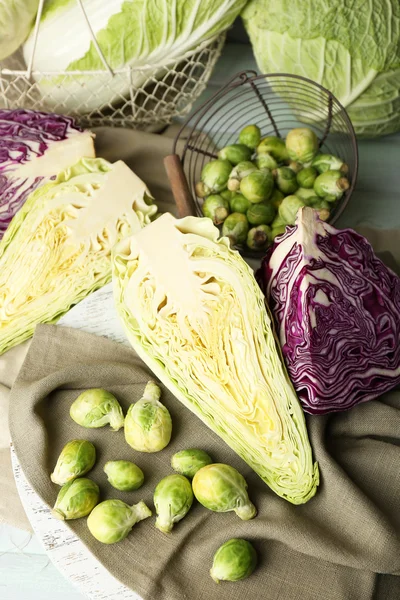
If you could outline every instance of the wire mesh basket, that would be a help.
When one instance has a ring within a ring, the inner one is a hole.
[[[36,45],[40,34],[40,21],[43,8],[43,0],[41,0],[34,28],[32,50],[25,62],[22,49],[0,63],[0,108],[23,108],[64,114],[74,117],[82,127],[106,126],[120,126],[150,131],[160,130],[176,118],[185,116],[190,110],[194,102],[204,89],[221,52],[225,39],[224,33],[203,42],[194,49],[179,56],[153,64],[112,69],[98,44],[81,0],[77,0],[94,47],[104,68],[96,71],[77,71],[41,72],[33,69]],[[102,95],[109,96],[109,101],[99,104],[99,88]]]
[[[166,158],[166,167],[180,216],[194,215],[202,217],[202,200],[196,197],[195,185],[200,179],[202,169],[209,160],[216,159],[218,150],[229,144],[237,143],[240,130],[248,124],[258,124],[263,137],[271,135],[284,138],[291,129],[307,124],[317,135],[321,152],[338,156],[348,165],[349,188],[331,211],[329,222],[334,223],[345,209],[355,186],[358,168],[358,152],[355,132],[346,111],[332,93],[318,84],[303,77],[287,74],[268,74],[258,75],[253,71],[246,71],[238,74],[205,103],[184,123],[175,140],[172,155]],[[177,154],[178,141],[183,142],[182,150]],[[243,251],[247,256],[255,255],[250,251]]]

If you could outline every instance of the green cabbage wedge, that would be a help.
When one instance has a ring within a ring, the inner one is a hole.
[[[13,218],[0,244],[0,354],[31,336],[37,323],[54,322],[74,305],[93,291],[111,281],[111,247],[121,239],[137,231],[147,224],[158,208],[151,201],[150,193],[144,183],[121,161],[112,164],[102,159],[85,158],[73,166],[59,173],[55,181],[42,186],[30,195],[20,211]]]
[[[113,276],[115,303],[129,340],[138,354],[178,399],[216,433],[280,496],[294,504],[304,503],[314,496],[319,480],[318,466],[313,460],[303,413],[285,368],[263,297],[250,268],[236,251],[230,249],[227,237],[218,240],[219,232],[210,219],[190,217],[178,220],[166,213],[143,230],[119,243],[113,250]]]

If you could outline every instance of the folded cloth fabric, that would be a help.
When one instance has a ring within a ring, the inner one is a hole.
[[[161,453],[145,454],[133,451],[125,442],[123,431],[113,432],[110,428],[86,429],[79,426],[69,417],[70,404],[86,388],[103,387],[116,395],[124,409],[140,398],[151,373],[130,348],[93,335],[52,325],[39,325],[36,330],[30,349],[11,392],[10,407],[10,430],[19,461],[30,484],[49,506],[53,505],[59,489],[48,477],[64,444],[73,438],[88,439],[96,445],[98,461],[88,476],[100,485],[102,499],[119,498],[131,504],[143,499],[152,509],[152,495],[157,481],[171,473],[170,460],[175,451],[190,447],[199,447],[209,452],[215,461],[231,464],[244,475],[249,485],[249,495],[259,511],[255,519],[244,523],[233,513],[219,514],[208,511],[196,502],[186,517],[167,536],[154,528],[154,517],[137,524],[125,540],[112,546],[102,545],[90,535],[85,518],[67,523],[112,574],[147,600],[244,600],[394,600],[400,598],[400,577],[383,577],[376,574],[400,575],[400,477],[400,392],[396,391],[342,413],[323,416],[307,416],[307,424],[314,454],[320,465],[321,484],[316,496],[304,506],[293,506],[275,495],[240,458],[162,386],[162,399],[173,417],[173,436],[170,445]],[[208,574],[214,552],[224,542],[233,536],[252,540],[260,556],[259,568],[249,579],[238,584],[215,584]],[[107,460],[128,459],[138,464],[145,473],[145,485],[134,493],[120,493],[110,486],[102,469]]]

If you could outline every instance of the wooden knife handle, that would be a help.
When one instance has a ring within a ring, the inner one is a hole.
[[[196,216],[196,207],[188,186],[179,155],[175,154],[165,156],[164,161],[165,169],[169,179],[172,191],[177,207],[178,214],[180,218],[188,216]]]

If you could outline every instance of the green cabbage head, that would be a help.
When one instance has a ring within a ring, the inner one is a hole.
[[[130,342],[139,355],[179,400],[199,417],[248,463],[275,492],[294,504],[304,503],[315,494],[318,483],[318,467],[313,461],[303,413],[285,368],[272,328],[271,318],[265,307],[264,298],[250,268],[237,252],[231,249],[227,238],[218,239],[219,231],[208,218],[188,217],[177,221],[168,212],[136,234],[120,242],[113,248],[113,275],[115,303]]]
[[[83,5],[94,35],[107,63],[115,73],[113,77],[106,72],[104,64],[92,40],[89,29],[77,0],[47,0],[42,13],[39,36],[35,50],[34,69],[40,72],[76,71],[77,77],[54,76],[38,77],[38,85],[42,92],[49,95],[46,99],[47,104],[64,113],[66,108],[81,112],[95,110],[115,101],[121,102],[124,96],[129,96],[130,84],[138,88],[150,77],[164,76],[166,66],[177,61],[181,56],[228,28],[246,4],[245,0],[84,0]],[[34,44],[33,30],[23,48],[25,62],[32,55]],[[83,70],[90,73],[79,75]],[[130,72],[129,66],[137,70]],[[98,71],[93,76],[90,71]]]
[[[0,61],[14,53],[27,37],[31,29],[39,4],[39,0],[0,0]]]
[[[259,69],[262,73],[281,72],[301,75],[318,82],[332,92],[347,110],[358,135],[372,137],[400,131],[400,4],[398,0],[282,0],[250,0],[242,14],[243,19],[251,40]]]

